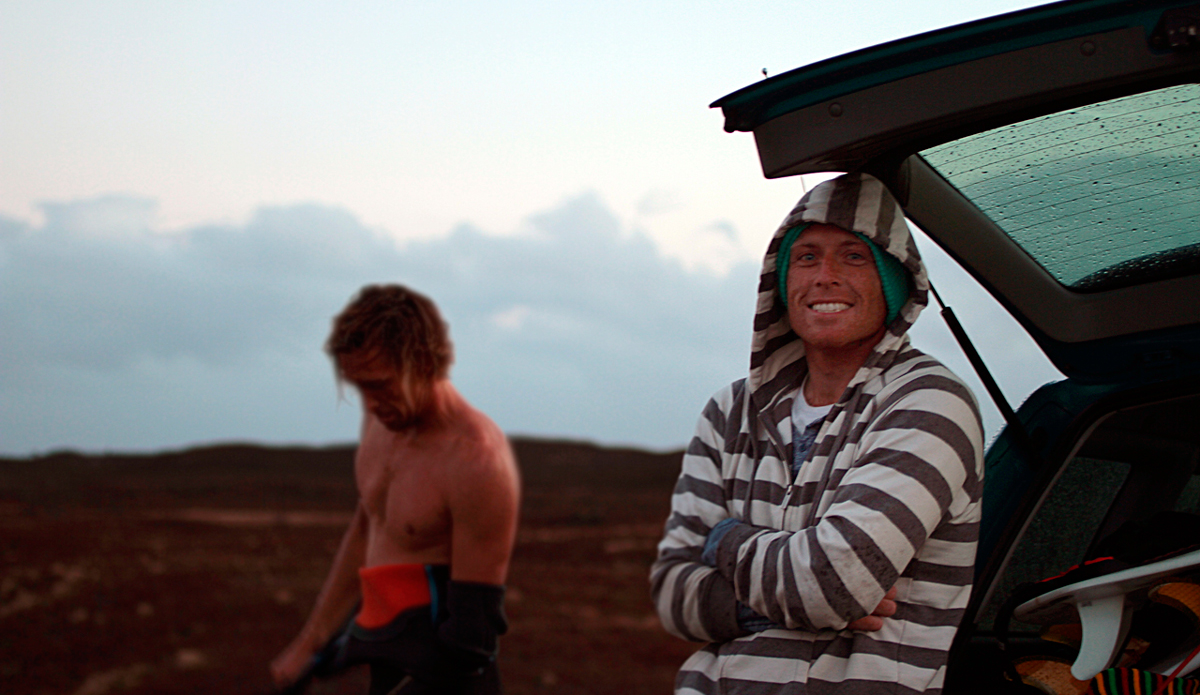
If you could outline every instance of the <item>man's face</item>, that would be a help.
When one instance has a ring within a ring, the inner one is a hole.
[[[398,432],[420,425],[431,409],[430,392],[426,384],[418,384],[415,379],[409,378],[378,351],[365,350],[338,357],[338,365],[341,377],[354,385],[359,392],[365,408],[389,429]]]
[[[880,279],[871,250],[866,243],[847,231],[830,224],[813,224],[801,234],[791,247],[787,280],[788,317],[791,327],[804,342],[807,350],[831,350],[873,347],[883,335],[886,306]]]

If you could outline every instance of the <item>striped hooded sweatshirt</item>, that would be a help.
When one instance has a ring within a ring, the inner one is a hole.
[[[717,393],[706,406],[685,455],[651,577],[652,595],[663,627],[680,638],[709,643],[685,662],[676,679],[676,693],[764,694],[769,693],[938,693],[942,686],[948,652],[971,591],[982,487],[982,432],[977,403],[966,385],[940,362],[912,347],[906,333],[926,304],[929,280],[899,206],[879,180],[855,173],[824,182],[804,196],[777,231],[767,250],[759,284],[749,375]],[[863,234],[901,262],[911,275],[909,298],[826,417],[807,456],[793,479],[791,410],[807,371],[804,345],[791,328],[777,289],[776,254],[787,230],[805,222],[822,222]],[[851,631],[846,625],[871,613],[893,586],[899,610],[877,631]],[[709,530],[730,516],[738,521],[717,544],[715,568],[701,561]],[[738,601],[780,627],[750,633],[738,627]]]

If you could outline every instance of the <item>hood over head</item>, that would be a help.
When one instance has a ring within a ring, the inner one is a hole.
[[[807,371],[803,343],[790,326],[784,298],[780,290],[785,281],[786,263],[781,256],[798,236],[794,228],[813,223],[830,224],[856,234],[872,243],[883,287],[890,307],[886,333],[850,384],[850,388],[890,366],[900,348],[907,344],[907,332],[927,303],[929,285],[928,276],[898,202],[878,179],[864,173],[851,173],[823,182],[807,193],[797,204],[777,230],[768,247],[761,272],[751,351],[751,365],[748,383],[750,391],[761,404],[798,385]],[[909,290],[905,299],[897,284],[896,267],[887,260],[881,261],[880,253],[887,253],[909,274]]]

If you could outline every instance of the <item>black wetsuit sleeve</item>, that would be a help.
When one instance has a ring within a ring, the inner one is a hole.
[[[465,671],[476,672],[490,665],[496,658],[498,637],[507,631],[507,621],[503,609],[505,587],[497,585],[470,582],[450,581],[447,586],[445,606],[446,616],[438,627],[437,633],[440,641],[454,651],[457,661]]]

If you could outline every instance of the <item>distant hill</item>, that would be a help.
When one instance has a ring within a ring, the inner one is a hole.
[[[355,446],[347,444],[323,447],[216,444],[177,451],[141,454],[84,454],[64,452],[25,458],[0,458],[0,500],[22,503],[114,508],[128,503],[143,506],[203,505],[217,507],[325,508],[342,509],[353,505],[356,498],[352,474]],[[681,452],[655,453],[629,448],[606,447],[584,442],[515,437],[511,441],[520,465],[526,490],[573,488],[616,490],[669,489],[679,470]]]

